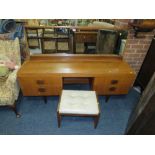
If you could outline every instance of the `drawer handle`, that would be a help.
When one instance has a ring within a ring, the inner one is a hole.
[[[111,84],[117,84],[118,82],[118,80],[113,80],[112,79]]]
[[[46,83],[42,80],[37,80],[36,83],[39,84],[43,84]]]
[[[116,87],[110,87],[109,90],[111,91],[115,91],[116,89]]]
[[[38,91],[41,92],[46,92],[46,89],[44,88],[38,88]]]

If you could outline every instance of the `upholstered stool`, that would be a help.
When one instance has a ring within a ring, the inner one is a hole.
[[[61,117],[64,116],[83,116],[94,117],[94,126],[96,129],[98,122],[100,113],[99,108],[99,104],[97,100],[96,92],[94,91],[88,91],[70,90],[63,90],[61,95],[59,104],[58,105],[57,115],[58,123],[58,127],[60,127],[61,123]]]

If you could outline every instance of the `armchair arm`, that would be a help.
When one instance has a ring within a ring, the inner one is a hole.
[[[15,84],[16,82],[16,78],[17,80],[16,75],[17,77],[17,72],[18,70],[17,69],[15,70],[11,73],[9,75],[6,81],[6,85]]]
[[[16,100],[18,98],[19,90],[19,86],[17,80],[17,73],[18,69],[17,69],[15,70],[11,73],[9,75],[6,81],[5,86],[5,87],[7,90],[12,92]]]

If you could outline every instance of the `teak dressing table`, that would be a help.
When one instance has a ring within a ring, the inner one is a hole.
[[[22,91],[24,96],[43,96],[60,95],[63,88],[63,78],[91,78],[92,86],[92,90],[95,90],[98,95],[104,95],[108,96],[113,95],[127,94],[133,83],[135,79],[135,72],[127,63],[123,61],[121,56],[107,55],[88,55],[80,54],[82,55],[68,54],[51,54],[53,55],[45,54],[47,55],[41,54],[43,55],[34,55],[29,58],[30,59],[24,62],[24,63],[17,73],[17,77]]]

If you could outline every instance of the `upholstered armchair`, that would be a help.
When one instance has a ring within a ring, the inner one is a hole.
[[[9,75],[5,81],[0,81],[0,106],[7,106],[12,108],[16,114],[17,118],[19,115],[16,108],[16,102],[18,98],[19,94],[19,88],[16,77],[18,69],[15,69],[9,73]],[[20,68],[21,64],[20,51],[19,39],[17,38],[14,40],[0,40],[0,54],[8,57],[10,60],[14,60],[14,61]]]

